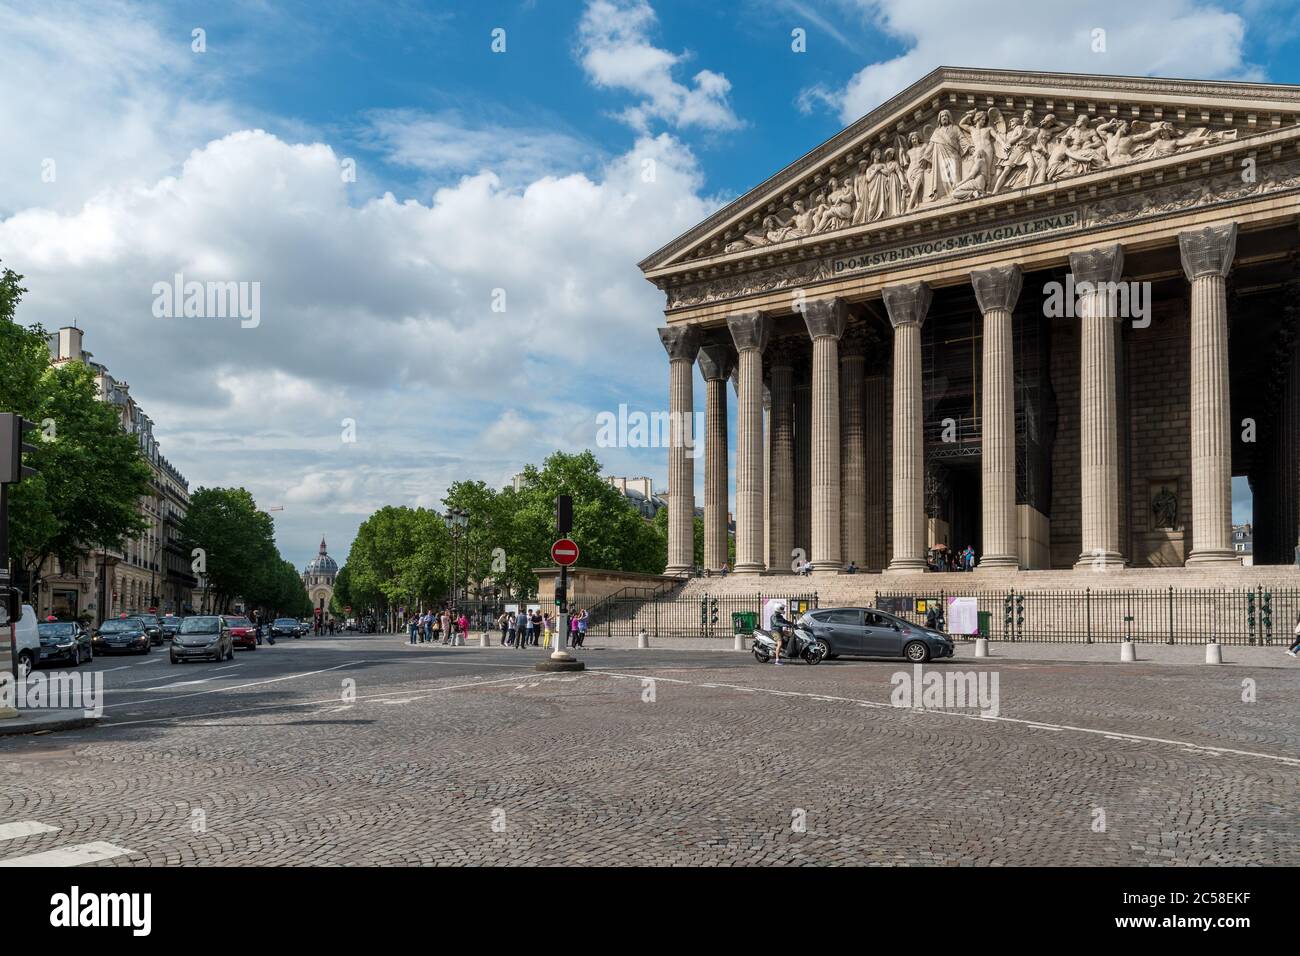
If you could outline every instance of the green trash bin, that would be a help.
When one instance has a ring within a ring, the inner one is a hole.
[[[758,616],[757,612],[742,611],[743,612],[733,612],[732,616],[733,628],[733,634],[742,635],[751,635],[757,626],[758,622]]]
[[[992,612],[988,611],[977,611],[978,624],[978,637],[988,639],[991,635],[991,622]]]

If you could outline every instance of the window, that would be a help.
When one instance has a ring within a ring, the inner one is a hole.
[[[841,625],[857,625],[861,622],[860,611],[853,609],[837,609],[829,612],[824,618],[824,622],[828,624]]]

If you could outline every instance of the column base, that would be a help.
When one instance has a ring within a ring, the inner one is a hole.
[[[693,571],[693,567],[689,566],[667,566],[664,571],[664,576],[687,576]]]
[[[899,558],[892,561],[884,570],[883,574],[908,574],[926,572],[927,566],[925,560],[921,558]]]
[[[1241,565],[1241,556],[1231,549],[1194,549],[1185,560],[1185,566],[1196,566],[1217,565],[1222,566]]]
[[[738,564],[731,573],[735,575],[758,575],[763,574],[766,570],[765,566],[758,564]]]
[[[830,575],[843,573],[843,565],[837,562],[821,562],[813,561],[813,573],[817,575]]]
[[[975,567],[976,572],[984,570],[997,570],[1001,571],[1012,570],[1019,570],[1019,559],[1017,555],[984,555]]]
[[[1125,558],[1119,552],[1098,550],[1080,554],[1075,563],[1074,570],[1079,571],[1109,571],[1120,570],[1125,567]]]

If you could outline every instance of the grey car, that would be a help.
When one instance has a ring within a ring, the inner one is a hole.
[[[831,659],[842,656],[882,658],[903,658],[915,663],[953,656],[954,648],[952,640],[941,632],[915,624],[874,608],[851,607],[847,608],[822,608],[806,613],[797,623],[809,630],[817,642],[823,646],[826,658]]]
[[[177,664],[190,659],[202,659],[221,661],[233,659],[234,653],[233,640],[228,625],[222,616],[216,615],[187,616],[171,642],[170,663]]]

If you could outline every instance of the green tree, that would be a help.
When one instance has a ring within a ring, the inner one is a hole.
[[[251,493],[242,488],[200,488],[191,495],[190,507],[180,526],[181,538],[187,550],[201,549],[206,576],[213,598],[212,609],[222,612],[227,610],[233,597],[242,596],[251,601],[250,594],[269,604],[273,590],[266,578],[280,558],[274,543],[272,517],[258,509]]]

